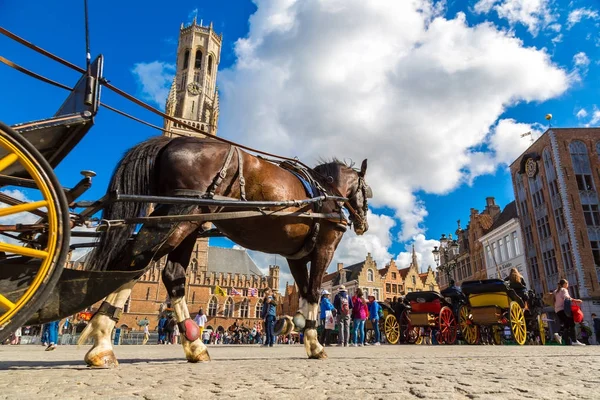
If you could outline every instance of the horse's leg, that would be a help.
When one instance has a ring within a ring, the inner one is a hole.
[[[306,316],[308,311],[307,306],[306,295],[308,291],[309,275],[308,276],[307,260],[295,260],[287,259],[290,270],[295,282],[299,289],[299,306],[298,310],[304,319],[303,324],[305,323]]]
[[[122,312],[122,308],[130,294],[135,281],[132,281],[111,294],[106,298],[92,319],[79,338],[78,344],[83,345],[89,337],[93,339],[93,345],[84,358],[85,362],[92,367],[112,367],[118,365],[110,339],[112,331]],[[153,259],[158,259],[166,255],[179,245],[184,239],[198,228],[198,223],[183,222],[176,225],[166,224],[144,225],[133,242],[124,251],[124,255],[114,264],[142,270],[148,266]],[[161,210],[156,209],[153,215],[171,215],[184,214],[193,210],[188,206],[164,206]]]
[[[196,240],[195,232],[187,237],[180,245],[169,254],[168,259],[162,274],[163,281],[169,295],[176,314],[177,322],[179,327],[181,342],[188,362],[211,361],[206,347],[199,337],[199,329],[195,321],[191,319],[185,299],[185,292],[186,272]]]

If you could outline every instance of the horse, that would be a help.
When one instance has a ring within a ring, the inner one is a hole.
[[[252,201],[276,201],[309,198],[304,184],[297,175],[275,163],[243,151],[238,147],[209,138],[159,136],[147,140],[129,149],[118,164],[111,178],[107,193],[116,191],[126,194],[213,198],[217,196]],[[338,220],[303,218],[292,215],[212,221],[222,234],[245,248],[280,255],[286,258],[301,298],[301,313],[305,318],[305,348],[309,358],[320,359],[328,357],[317,339],[316,322],[318,318],[319,292],[322,278],[347,227]],[[165,223],[143,224],[132,240],[135,225],[124,229],[109,229],[101,234],[87,264],[89,270],[143,270],[154,260],[167,256],[162,278],[175,312],[185,356],[189,362],[210,361],[208,350],[198,337],[198,327],[191,318],[185,300],[186,271],[196,239],[207,228],[205,222],[188,220]],[[365,180],[367,160],[363,161],[359,170],[335,159],[309,170],[317,183],[328,192],[345,197],[347,201],[322,201],[321,213],[338,213],[347,224],[341,208],[348,209],[350,223],[359,236],[367,231],[367,198],[372,197],[372,192]],[[79,345],[92,338],[93,344],[83,359],[90,367],[113,367],[118,365],[109,337],[136,280],[133,280],[107,296],[80,337]],[[138,217],[148,210],[149,204],[115,202],[103,208],[102,219],[115,220]],[[149,216],[195,215],[221,211],[218,207],[177,204],[157,204]],[[288,208],[294,211],[306,211],[306,205]],[[314,229],[318,221],[321,228]]]

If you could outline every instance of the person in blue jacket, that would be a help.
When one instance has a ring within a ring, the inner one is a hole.
[[[381,307],[373,295],[368,296],[369,304],[368,302],[369,313],[369,317],[373,326],[375,334],[375,345],[380,345],[380,336],[379,321],[380,317],[379,316],[381,309]]]
[[[330,346],[329,339],[331,329],[325,329],[325,325],[326,321],[327,311],[331,312],[333,317],[335,317],[335,309],[329,298],[330,292],[323,289],[320,304],[320,319],[322,327],[322,331],[320,339],[320,343],[326,346]]]

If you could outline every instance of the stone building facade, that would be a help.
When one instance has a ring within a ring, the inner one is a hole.
[[[566,278],[569,282],[569,289],[572,296],[584,300],[582,308],[588,322],[592,312],[600,313],[600,201],[598,193],[600,189],[600,128],[550,128],[510,165],[520,224],[524,240],[525,254],[530,279],[535,288],[543,292],[554,290],[559,279]]]
[[[334,294],[338,292],[340,286],[344,285],[350,295],[353,295],[360,286],[365,296],[374,295],[377,300],[382,300],[383,292],[383,281],[377,269],[377,262],[372,258],[371,253],[368,253],[364,261],[352,265],[345,268],[342,263],[338,263],[336,271],[324,276],[322,282],[322,290],[327,290]]]
[[[421,273],[418,262],[415,250],[413,245],[412,252],[411,264],[407,268],[398,269],[394,260],[378,271],[384,282],[383,291],[383,298],[380,300],[392,301],[394,297],[404,296],[406,293],[422,291],[439,291],[439,289],[435,274],[429,265],[427,272]]]

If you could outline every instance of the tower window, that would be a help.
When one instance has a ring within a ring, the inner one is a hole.
[[[209,55],[208,59],[207,74],[210,75],[212,74],[213,62],[213,56],[211,55]]]
[[[201,72],[199,71],[195,71],[194,74],[194,82],[199,83],[200,85],[201,81]]]
[[[195,69],[199,69],[201,68],[202,60],[202,54],[201,50],[197,50],[195,56],[194,67]]]
[[[183,69],[187,69],[189,64],[189,60],[190,52],[189,50],[186,50],[184,54],[183,67]]]

